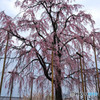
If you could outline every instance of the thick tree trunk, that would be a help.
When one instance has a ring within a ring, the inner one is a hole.
[[[55,81],[55,100],[63,100],[62,95],[61,80],[61,69],[57,68],[56,70]]]
[[[57,83],[57,86],[55,88],[55,100],[63,100],[62,97],[62,92],[61,85]]]

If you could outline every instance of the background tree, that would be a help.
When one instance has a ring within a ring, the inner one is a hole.
[[[12,61],[16,61],[13,71],[17,71],[21,77],[25,75],[25,80],[28,82],[23,82],[27,84],[29,83],[29,74],[33,72],[39,76],[34,80],[40,85],[38,86],[43,86],[39,83],[43,83],[43,80],[45,80],[45,84],[48,83],[47,86],[50,84],[52,71],[51,70],[51,59],[52,49],[53,51],[53,55],[54,55],[53,59],[54,73],[54,81],[53,79],[55,90],[55,94],[56,100],[62,100],[62,86],[67,86],[70,90],[74,89],[74,86],[78,86],[78,84],[82,84],[82,80],[79,81],[79,73],[81,73],[86,74],[88,82],[87,84],[92,85],[91,77],[89,76],[96,71],[91,69],[93,66],[94,68],[92,56],[90,50],[92,49],[93,45],[93,41],[92,36],[94,35],[96,39],[100,36],[98,32],[95,36],[93,33],[93,28],[94,22],[91,18],[91,15],[87,14],[86,15],[84,11],[81,11],[81,5],[72,3],[72,0],[25,0],[21,1],[17,0],[15,4],[21,8],[23,10],[21,14],[17,15],[14,19],[8,16],[3,12],[0,13],[0,19],[1,23],[0,27],[0,42],[2,47],[4,47],[6,41],[7,33],[8,31],[10,36],[9,43],[8,53],[7,55],[8,61],[6,62],[10,63],[5,65],[8,69],[10,67],[8,66]],[[75,53],[77,52],[83,56],[84,56],[84,70],[81,71],[79,65],[79,56]],[[99,39],[97,39],[97,44],[95,44],[99,49]],[[82,51],[82,47],[81,46],[84,42],[84,51]],[[3,48],[1,48],[1,50],[0,54],[4,52]],[[19,45],[15,42],[18,41]],[[37,16],[41,16],[38,19]],[[12,39],[15,38],[16,40]],[[50,88],[49,86],[47,89]]]

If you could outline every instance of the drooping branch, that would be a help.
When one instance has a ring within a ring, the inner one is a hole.
[[[36,54],[39,61],[43,69],[45,75],[47,79],[51,81],[51,77],[48,75],[48,71],[46,67],[45,63],[41,55],[37,52]]]
[[[19,74],[23,72],[33,61],[38,61],[38,59],[34,59],[30,61],[19,73]]]

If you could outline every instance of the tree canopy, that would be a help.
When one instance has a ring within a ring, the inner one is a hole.
[[[95,87],[93,80],[95,75],[97,76],[96,72],[96,68],[95,66],[93,49],[94,47],[96,51],[99,55],[100,41],[100,34],[94,27],[95,22],[92,18],[90,14],[86,14],[81,8],[82,8],[82,6],[74,3],[74,0],[22,0],[24,1],[16,0],[15,5],[21,8],[22,12],[18,14],[15,18],[11,18],[10,16],[6,15],[4,11],[0,12],[0,53],[1,59],[4,58],[5,50],[5,46],[8,39],[8,44],[6,62],[6,69],[7,71],[11,65],[12,67],[12,72],[17,73],[17,75],[18,76],[14,75],[13,76],[19,83],[20,90],[23,86],[22,84],[27,84],[24,86],[31,86],[30,83],[30,77],[34,77],[35,78],[33,84],[38,84],[38,87],[42,87],[42,86],[46,87],[45,91],[47,91],[51,92],[52,71],[51,67],[52,63],[52,51],[53,53],[53,81],[54,83],[56,100],[62,100],[62,88],[60,87],[64,86],[71,90],[73,90],[77,87],[82,89],[83,88],[79,85],[82,84],[82,82],[85,87],[85,82],[89,88]],[[41,16],[38,19],[37,16]],[[12,63],[14,63],[14,66],[12,66]],[[82,75],[83,77],[83,83],[82,80]]]

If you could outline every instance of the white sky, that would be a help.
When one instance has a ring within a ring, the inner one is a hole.
[[[100,28],[100,0],[76,0],[76,4],[77,3],[84,5],[84,9],[82,10],[84,10],[92,15],[94,20],[95,20],[96,24],[95,26],[96,28]],[[8,14],[10,16],[14,17],[18,14],[19,10],[19,9],[14,6],[14,2],[17,0],[0,0],[0,11],[5,11],[7,15]],[[5,92],[3,92],[3,95],[5,95]],[[18,93],[13,94],[16,96],[17,94]]]
[[[84,10],[92,15],[94,20],[95,20],[96,24],[95,27],[98,28],[100,27],[100,10],[99,12],[100,8],[100,0],[76,0],[76,4],[77,3],[84,5]],[[6,13],[7,14],[13,17],[17,15],[19,11],[19,9],[14,6],[14,2],[17,0],[0,0],[0,11],[4,10]]]
[[[100,0],[76,0],[78,3],[84,5],[84,10],[90,14],[91,14],[96,23],[95,27],[98,28],[100,28]]]

